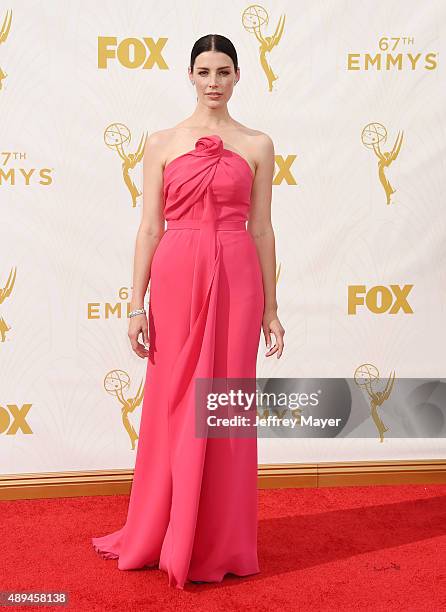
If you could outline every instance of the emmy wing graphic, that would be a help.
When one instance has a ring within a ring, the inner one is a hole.
[[[267,12],[261,5],[251,5],[245,9],[242,15],[242,24],[246,31],[254,34],[259,43],[259,47],[260,63],[268,81],[269,92],[272,92],[273,84],[278,78],[269,64],[267,58],[267,54],[271,53],[274,47],[278,45],[283,35],[285,20],[285,16],[280,17],[277,25],[276,30],[272,36],[267,36],[261,32],[261,28],[268,25],[269,21],[269,17]]]
[[[383,442],[384,434],[388,429],[384,424],[378,412],[378,408],[389,398],[392,390],[395,378],[395,371],[388,379],[384,390],[373,391],[372,386],[372,381],[375,385],[380,379],[378,370],[373,364],[362,364],[355,370],[354,379],[357,385],[366,391],[370,399],[371,414],[380,435],[380,442]]]
[[[8,10],[1,26],[0,33],[0,44],[4,43],[7,39],[9,34],[12,20],[12,11]],[[9,75],[3,71],[0,66],[0,91],[3,87],[3,80]]]
[[[387,141],[387,130],[381,123],[370,123],[363,129],[361,137],[362,143],[369,149],[373,148],[374,153],[378,159],[378,173],[379,179],[384,189],[386,196],[386,202],[389,206],[391,195],[397,190],[392,187],[385,174],[385,171],[398,156],[401,148],[403,136],[403,132],[399,133],[396,139],[392,150],[383,152],[381,150],[380,143]]]
[[[126,153],[124,147],[129,145],[131,141],[131,133],[126,125],[119,123],[112,123],[104,130],[104,141],[107,146],[118,154],[122,161],[122,173],[124,182],[130,193],[132,201],[132,207],[136,207],[136,199],[143,194],[138,190],[131,177],[130,173],[142,159],[147,138],[147,133],[141,137],[136,153]]]
[[[11,294],[15,283],[16,277],[16,267],[15,269],[10,271],[8,278],[4,287],[0,287],[0,306]],[[0,342],[5,342],[6,338],[6,334],[11,328],[7,324],[3,317],[0,315]]]
[[[122,423],[130,438],[131,444],[131,449],[134,450],[136,441],[138,439],[138,435],[129,419],[129,414],[134,412],[137,407],[141,405],[143,399],[144,391],[143,380],[140,384],[135,397],[124,398],[124,391],[130,387],[130,378],[128,374],[121,370],[112,370],[104,377],[104,387],[107,393],[116,397],[121,405],[121,409]]]

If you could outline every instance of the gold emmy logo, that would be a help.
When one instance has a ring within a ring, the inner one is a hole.
[[[122,173],[124,182],[130,193],[132,201],[132,206],[136,208],[136,199],[143,194],[137,188],[130,176],[130,170],[133,170],[143,157],[145,145],[147,138],[147,133],[141,137],[136,153],[125,153],[124,146],[129,146],[131,139],[131,134],[129,129],[124,124],[118,123],[112,123],[104,130],[104,143],[118,154],[122,161]]]
[[[0,287],[0,305],[11,295],[15,282],[16,278],[16,267],[15,269],[10,271],[8,278],[4,287]],[[9,327],[3,317],[0,317],[0,342],[5,342],[6,338],[6,332],[10,331],[11,328]]]
[[[281,264],[279,264],[276,268],[276,284],[277,286],[280,275],[281,268]]]
[[[122,422],[131,440],[131,449],[135,450],[135,443],[138,438],[137,434],[129,419],[129,414],[133,412],[141,404],[144,394],[143,383],[142,380],[135,397],[124,398],[124,392],[130,387],[130,379],[127,373],[121,370],[112,370],[104,377],[104,387],[107,393],[116,397],[121,405],[121,412]]]
[[[378,51],[353,52],[347,54],[347,70],[352,71],[394,71],[399,74],[406,70],[412,73],[417,70],[427,70],[431,71],[437,69],[439,54],[438,52],[427,52],[427,44],[424,40],[421,45],[415,43],[415,38],[409,35],[401,36],[395,33],[395,36],[382,36],[377,40],[378,46]]]
[[[134,287],[123,286],[118,289],[118,299],[104,302],[87,302],[87,320],[96,320],[103,319],[107,320],[112,319],[118,319],[127,318],[132,309],[129,299],[130,291]],[[149,286],[146,293],[147,297],[150,298],[150,286]]]
[[[8,10],[5,17],[0,30],[0,44],[4,43],[7,39],[9,34],[12,20],[12,11]],[[0,66],[0,91],[3,87],[3,80],[9,75],[3,71]]]
[[[389,206],[391,195],[397,190],[392,187],[385,174],[385,171],[398,156],[401,148],[403,136],[403,132],[399,132],[391,151],[381,151],[381,144],[387,141],[387,130],[381,123],[371,123],[364,127],[361,136],[362,143],[368,148],[373,150],[377,159],[379,181],[382,185],[386,195],[386,202]]]
[[[12,188],[19,184],[23,184],[27,186],[33,185],[35,180],[39,176],[38,184],[45,186],[51,185],[53,181],[51,174],[52,174],[53,169],[49,168],[42,168],[39,170],[35,168],[26,168],[22,167],[18,168],[7,166],[10,160],[20,160],[27,159],[27,155],[26,152],[14,151],[2,151],[3,163],[1,168],[0,166],[0,186],[8,185]]]
[[[373,391],[372,384],[377,384],[380,379],[378,370],[373,364],[362,364],[355,370],[354,379],[357,385],[364,390],[368,395],[370,400],[371,414],[380,435],[380,441],[382,444],[384,437],[384,433],[389,430],[384,424],[378,412],[378,408],[389,398],[393,387],[395,376],[395,371],[388,379],[384,390]]]
[[[261,5],[251,5],[245,9],[242,15],[242,25],[247,32],[254,34],[259,44],[260,63],[268,82],[268,92],[272,91],[273,82],[277,80],[278,76],[274,72],[268,62],[266,54],[271,52],[274,47],[278,45],[282,37],[284,28],[285,16],[280,16],[276,30],[272,36],[267,36],[262,33],[261,29],[269,24],[269,17],[267,12]]]
[[[413,314],[413,310],[407,300],[407,296],[413,287],[413,284],[408,284],[401,287],[398,285],[390,285],[390,288],[385,286],[374,286],[367,290],[366,285],[352,285],[348,286],[348,315],[356,315],[357,306],[365,304],[368,310],[375,314],[395,314],[401,309],[407,314]]]

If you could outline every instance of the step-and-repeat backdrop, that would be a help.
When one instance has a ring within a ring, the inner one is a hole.
[[[221,33],[234,41],[242,75],[228,106],[232,116],[245,125],[269,133],[275,145],[272,215],[276,238],[278,315],[286,331],[284,356],[266,358],[262,333],[256,375],[272,387],[276,378],[298,379],[322,390],[335,381],[341,391],[348,380],[369,397],[369,411],[360,428],[320,435],[259,438],[259,463],[445,457],[445,383],[446,307],[445,122],[446,90],[441,54],[445,39],[446,5],[443,1],[393,0],[307,0],[255,4],[196,0],[189,2],[9,1],[0,6],[0,92],[1,152],[0,181],[0,456],[2,473],[128,468],[134,465],[147,362],[133,354],[127,335],[134,245],[142,209],[142,154],[148,133],[173,126],[192,113],[197,99],[186,72],[193,43],[206,33]],[[408,408],[405,435],[391,436],[385,401],[404,379],[410,386],[400,394],[399,409]],[[414,407],[429,417],[424,431]]]

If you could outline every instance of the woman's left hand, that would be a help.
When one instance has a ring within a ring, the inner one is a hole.
[[[262,326],[266,344],[268,350],[265,354],[266,358],[277,352],[277,358],[281,357],[284,347],[284,342],[283,338],[285,331],[280,322],[277,316],[276,310],[271,312],[265,312],[263,317]],[[271,333],[273,333],[275,337],[275,344],[271,347]]]

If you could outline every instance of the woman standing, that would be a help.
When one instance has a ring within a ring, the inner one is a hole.
[[[273,143],[268,135],[246,127],[230,117],[227,104],[240,77],[235,48],[226,37],[214,34],[201,37],[192,48],[189,77],[197,92],[197,106],[192,115],[173,128],[153,133],[147,141],[144,156],[143,216],[136,240],[129,334],[133,350],[142,358],[148,357],[146,381],[133,483],[125,526],[113,533],[92,539],[95,550],[106,558],[117,558],[119,570],[158,567],[168,573],[169,584],[183,590],[186,581],[201,582],[221,581],[227,572],[241,576],[259,573],[257,550],[257,435],[210,437],[196,435],[195,379],[239,378],[255,380],[260,331],[263,327],[268,356],[282,354],[284,331],[277,317],[275,245],[270,213],[274,158]],[[142,305],[150,278],[150,298],[148,318]],[[141,333],[148,350],[138,340]],[[270,349],[272,332],[276,342]]]

